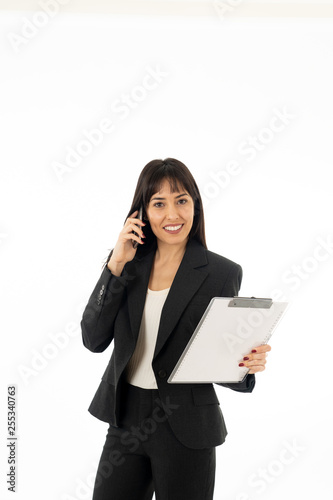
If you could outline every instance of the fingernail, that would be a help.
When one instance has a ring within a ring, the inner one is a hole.
[[[245,366],[244,365],[244,363],[239,363],[239,367]]]
[[[250,352],[254,353],[258,352],[254,349]]]
[[[249,360],[249,357],[244,357],[243,360]]]

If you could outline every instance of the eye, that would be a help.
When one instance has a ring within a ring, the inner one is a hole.
[[[180,204],[183,205],[187,203],[189,201],[186,199],[182,199],[178,200],[178,204],[180,202],[185,202]],[[152,206],[159,208],[156,206],[164,204],[161,202],[157,202]]]

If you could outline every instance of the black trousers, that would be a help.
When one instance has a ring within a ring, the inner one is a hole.
[[[151,500],[155,491],[156,500],[212,500],[214,491],[216,454],[215,448],[201,449],[193,449],[185,447],[174,435],[168,421],[168,415],[163,409],[160,402],[158,390],[144,389],[126,383],[126,389],[122,403],[122,413],[120,417],[120,427],[109,426],[99,463],[94,486],[93,500]]]

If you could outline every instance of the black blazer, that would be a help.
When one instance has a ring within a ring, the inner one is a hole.
[[[187,447],[200,449],[219,445],[224,442],[227,432],[217,396],[212,383],[196,384],[170,384],[166,381],[182,353],[210,300],[216,296],[232,297],[238,295],[242,277],[242,268],[234,262],[206,249],[198,240],[190,239],[187,244],[186,250],[162,309],[158,334],[152,365],[156,380],[162,405],[168,416],[169,423],[176,437]],[[133,353],[137,342],[156,245],[153,249],[143,257],[136,256],[124,266],[121,276],[117,277],[105,266],[84,310],[81,322],[83,345],[93,352],[103,352],[114,339],[114,348],[110,360],[88,410],[94,416],[117,427],[119,422],[119,416],[125,368]],[[255,376],[250,374],[241,384],[219,384],[234,390],[244,392],[252,392],[255,384]]]

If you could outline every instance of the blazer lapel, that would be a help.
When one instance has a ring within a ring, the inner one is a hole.
[[[188,243],[182,260],[173,281],[162,310],[154,356],[155,358],[169,337],[180,318],[183,311],[191,299],[208,275],[207,271],[195,269],[207,264],[207,259],[204,247],[196,240],[191,239]],[[131,327],[134,338],[136,343],[138,337],[142,315],[145,303],[148,284],[155,253],[155,248],[145,256],[140,258],[134,259],[127,268],[130,279],[128,289],[128,303]]]
[[[147,289],[155,253],[155,247],[146,256],[139,258],[135,257],[131,262],[126,265],[126,269],[128,273],[128,277],[127,278],[129,281],[127,289],[127,296],[129,316],[133,338],[135,340],[134,347],[138,337],[144,307],[146,299]]]
[[[154,359],[160,351],[175,327],[188,303],[199,288],[208,275],[207,271],[195,269],[207,264],[207,260],[204,247],[200,243],[195,240],[190,240],[182,261],[178,269],[162,310],[161,315],[159,328],[154,355]]]

